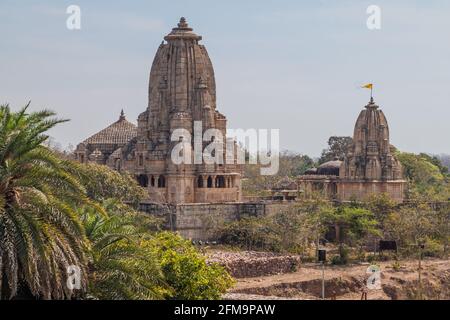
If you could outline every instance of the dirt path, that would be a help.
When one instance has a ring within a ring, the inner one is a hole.
[[[313,264],[304,264],[296,272],[260,277],[239,279],[236,285],[230,290],[230,294],[238,294],[242,295],[249,294],[261,297],[280,297],[299,299],[316,299],[320,297],[321,287],[321,267]],[[368,299],[398,299],[407,298],[407,290],[416,290],[418,275],[418,260],[400,261],[400,269],[394,270],[392,261],[380,263],[382,290],[368,290]],[[361,299],[361,288],[368,276],[366,273],[369,263],[357,265],[347,266],[327,266],[325,270],[326,292],[329,297],[333,296],[337,299]],[[425,260],[422,264],[422,276],[425,290],[430,295],[445,296],[446,292],[434,292],[441,287],[449,287],[450,260]]]

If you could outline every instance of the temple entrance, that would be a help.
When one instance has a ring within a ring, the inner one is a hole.
[[[140,174],[142,175],[138,175],[137,178],[138,184],[142,187],[148,187],[148,179],[147,175]]]

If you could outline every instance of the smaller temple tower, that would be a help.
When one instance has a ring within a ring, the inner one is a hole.
[[[370,101],[360,113],[355,125],[352,144],[347,151],[343,161],[336,159],[322,164],[317,168],[310,169],[297,179],[300,191],[306,196],[316,192],[321,192],[330,199],[338,201],[365,200],[372,194],[387,193],[394,201],[403,202],[406,182],[403,178],[402,166],[394,154],[395,148],[389,143],[389,127],[384,114],[371,97]]]
[[[343,200],[360,199],[367,197],[371,193],[388,193],[395,201],[403,202],[406,181],[403,179],[401,163],[394,156],[395,148],[390,144],[388,123],[384,114],[371,97],[370,101],[360,113],[355,125],[353,137],[353,142],[348,151],[339,171],[340,182],[338,189],[338,197]]]

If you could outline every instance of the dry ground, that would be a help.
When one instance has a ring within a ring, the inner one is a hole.
[[[237,279],[236,285],[223,298],[235,299],[319,299],[321,292],[321,267],[314,264],[302,264],[296,272],[251,278]],[[368,299],[414,299],[418,297],[418,261],[413,259],[408,261],[400,261],[400,268],[393,269],[393,261],[383,262],[378,263],[381,269],[381,282],[382,288],[378,290],[368,290]],[[361,299],[362,288],[368,277],[366,273],[369,263],[346,266],[326,266],[325,271],[325,283],[326,299]],[[450,299],[450,260],[427,259],[422,262],[422,298],[427,299]]]

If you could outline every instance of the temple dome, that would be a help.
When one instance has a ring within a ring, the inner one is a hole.
[[[313,167],[314,168],[309,168],[303,173],[306,175],[313,175],[317,174],[317,168]]]
[[[333,161],[329,161],[322,164],[317,168],[317,174],[320,175],[332,175],[339,176],[339,172],[342,162],[343,161],[337,160],[331,160]]]
[[[82,143],[86,145],[93,144],[114,144],[121,145],[125,144],[137,135],[137,129],[136,125],[126,120],[125,116],[122,109],[121,115],[118,120],[109,126],[93,135],[82,142]]]

